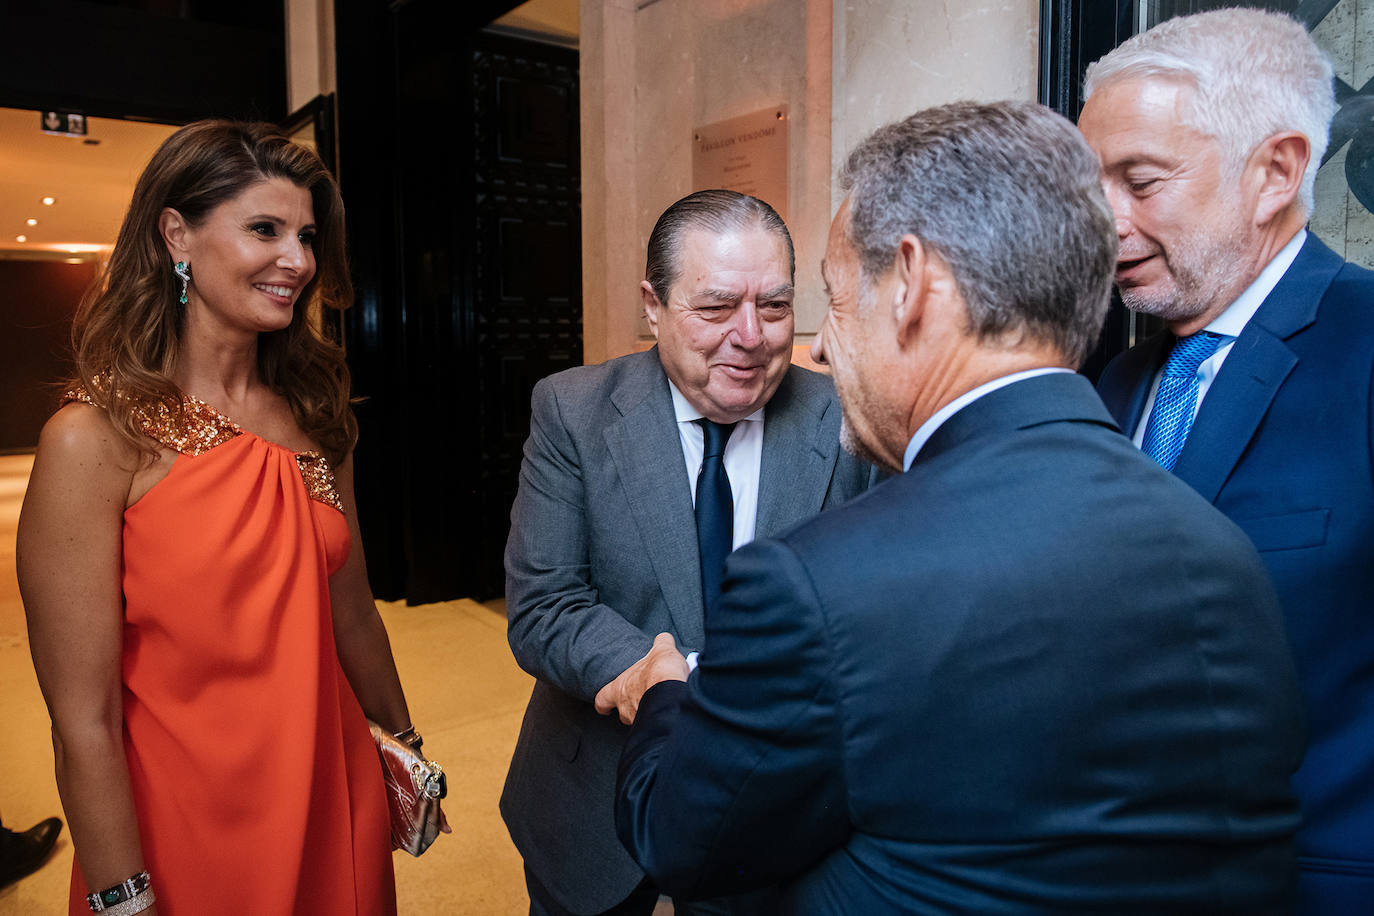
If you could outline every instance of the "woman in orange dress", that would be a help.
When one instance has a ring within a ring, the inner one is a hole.
[[[73,333],[79,379],[41,437],[20,521],[18,566],[36,671],[52,718],[57,780],[76,850],[69,912],[196,914],[395,913],[388,814],[382,773],[365,716],[398,735],[414,734],[388,641],[367,583],[353,499],[351,450],[356,436],[342,351],[321,329],[320,307],[343,308],[352,297],[344,255],[342,205],[335,182],[316,157],[267,126],[215,121],[188,125],[162,144],[139,180],[102,284],[83,301]]]

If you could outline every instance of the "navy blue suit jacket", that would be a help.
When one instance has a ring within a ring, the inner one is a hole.
[[[1296,259],[1240,335],[1204,399],[1174,472],[1249,534],[1276,585],[1304,695],[1309,747],[1295,784],[1305,813],[1299,843],[1304,912],[1374,913],[1374,420],[1374,273],[1345,262],[1311,234]],[[1173,338],[1165,331],[1119,357],[1103,372],[1098,392],[1125,431],[1136,429],[1155,374]]]
[[[906,473],[776,539],[756,542],[731,554],[721,606],[708,615],[701,664],[686,684],[668,681],[647,691],[621,758],[616,813],[621,840],[659,885],[690,899],[781,881],[787,911],[799,913],[1280,913],[1290,909],[1297,877],[1292,841],[1299,817],[1289,782],[1302,752],[1299,700],[1277,601],[1253,548],[1236,526],[1122,438],[1084,378],[1062,373],[1022,380],[979,399],[943,424]]]

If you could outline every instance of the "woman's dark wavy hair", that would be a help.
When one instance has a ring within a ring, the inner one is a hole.
[[[324,330],[323,308],[344,309],[353,297],[345,251],[343,203],[333,177],[313,152],[292,142],[272,124],[209,120],[188,124],[163,141],[140,177],[104,274],[83,299],[74,320],[72,336],[78,382],[108,414],[118,433],[151,459],[156,447],[140,432],[139,408],[162,402],[175,412],[181,411],[181,393],[172,380],[186,309],[179,303],[180,285],[158,226],[163,208],[172,207],[192,226],[200,225],[212,210],[257,183],[274,178],[286,179],[311,193],[317,232],[313,245],[317,271],[301,293],[289,327],[259,336],[258,369],[263,382],[287,400],[298,424],[336,467],[349,454],[358,432],[349,402],[350,379],[341,346]]]

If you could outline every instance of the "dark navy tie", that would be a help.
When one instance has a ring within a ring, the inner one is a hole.
[[[724,563],[733,546],[733,496],[723,461],[725,448],[735,424],[719,424],[703,418],[696,421],[703,428],[703,458],[697,482],[695,508],[701,567],[704,608],[708,610],[714,606],[720,594]]]
[[[1166,469],[1172,470],[1181,452],[1193,424],[1200,385],[1197,376],[1198,367],[1217,350],[1222,338],[1209,332],[1199,332],[1184,338],[1176,339],[1165,365],[1142,444],[1142,450]]]

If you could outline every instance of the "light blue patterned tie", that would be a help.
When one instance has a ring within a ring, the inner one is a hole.
[[[1166,469],[1172,470],[1182,450],[1193,423],[1199,388],[1197,373],[1199,366],[1217,350],[1222,338],[1209,332],[1199,332],[1184,338],[1177,338],[1164,367],[1141,449]]]

